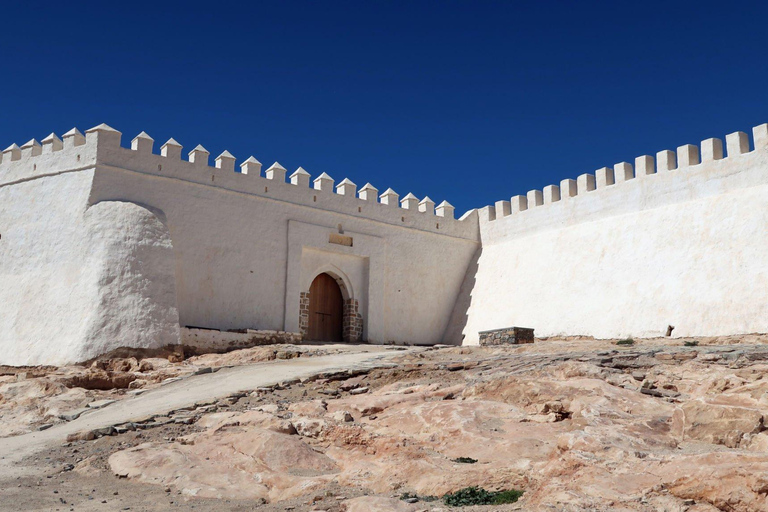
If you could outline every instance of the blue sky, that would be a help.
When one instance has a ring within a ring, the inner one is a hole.
[[[0,32],[0,146],[105,122],[123,132],[124,146],[143,129],[156,139],[156,149],[171,136],[185,146],[185,153],[201,142],[215,157],[226,148],[241,161],[253,154],[266,166],[277,160],[291,172],[301,165],[315,177],[325,171],[338,181],[347,176],[360,186],[369,181],[379,188],[450,201],[461,212],[639,156],[739,130],[768,121],[767,3],[649,2],[376,2],[219,2],[215,3],[67,2],[18,2],[3,6],[3,26]]]

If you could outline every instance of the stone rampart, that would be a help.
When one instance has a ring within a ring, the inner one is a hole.
[[[753,128],[753,150],[746,133],[738,132],[726,136],[725,152],[720,139],[706,139],[700,147],[689,145],[636,158],[634,166],[625,162],[571,179],[479,209],[482,250],[474,283],[464,342],[478,343],[478,331],[519,324],[534,327],[538,336],[589,335],[603,338],[664,336],[669,325],[676,326],[672,335],[689,336],[768,332],[765,306],[768,300],[768,176],[768,124]]]
[[[193,325],[223,332],[242,330],[302,332],[300,301],[319,272],[330,274],[343,289],[343,340],[377,343],[440,343],[450,329],[452,342],[461,342],[452,312],[464,275],[478,244],[478,224],[475,210],[456,220],[452,205],[406,194],[402,199],[391,188],[381,194],[369,183],[359,189],[348,178],[337,184],[325,172],[313,180],[302,167],[290,175],[277,162],[264,171],[253,156],[238,164],[226,150],[209,165],[210,154],[198,145],[182,160],[182,146],[172,138],[155,154],[153,140],[143,132],[132,140],[130,149],[121,145],[121,133],[104,124],[81,133],[73,129],[61,139],[53,134],[42,141],[9,147],[0,158],[0,276],[13,285],[0,292],[0,347],[9,349],[3,362],[14,364],[62,363],[86,359],[121,346],[147,346],[180,342],[179,326]],[[52,344],[44,337],[52,331],[59,337]]]
[[[154,141],[144,131],[123,148],[119,132],[105,125],[12,146],[0,153],[0,346],[11,364],[57,363],[85,359],[120,346],[149,347],[181,341],[179,326],[198,325],[214,332],[241,330],[306,333],[309,284],[320,273],[328,273],[339,285],[344,301],[344,340],[378,343],[478,343],[478,332],[518,325],[534,327],[539,336],[582,335],[601,337],[656,336],[675,326],[674,335],[689,336],[768,332],[768,255],[768,124],[753,128],[753,143],[743,131],[691,145],[643,156],[497,202],[456,219],[452,205],[376,189],[370,182],[359,188],[347,178],[337,182],[325,172],[313,179],[301,166],[291,174],[277,162],[265,170],[253,156],[240,163],[226,150],[211,162],[208,151],[198,145],[182,160],[182,146],[171,138],[154,154]],[[49,332],[59,333],[55,343],[46,338]]]

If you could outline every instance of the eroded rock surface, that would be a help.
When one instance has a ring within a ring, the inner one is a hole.
[[[136,481],[170,486],[185,495],[261,499],[274,503],[319,491],[328,485],[368,490],[377,496],[352,499],[344,504],[349,510],[428,510],[445,506],[438,502],[418,502],[419,509],[393,498],[404,492],[419,496],[440,496],[471,485],[491,490],[524,489],[524,510],[704,510],[768,511],[768,432],[764,432],[764,414],[768,413],[768,379],[764,379],[768,351],[759,346],[725,347],[664,346],[650,342],[626,348],[594,341],[539,342],[534,346],[521,347],[444,349],[406,355],[397,367],[348,378],[324,378],[296,386],[305,392],[288,400],[267,392],[243,410],[205,416],[196,424],[199,430],[174,441],[155,441],[117,452],[108,459],[113,472]],[[364,395],[350,392],[362,387],[370,388]],[[476,459],[476,463],[457,462],[463,458]]]
[[[271,345],[238,350],[223,354],[208,354],[184,359],[180,348],[166,353],[164,357],[141,357],[137,349],[126,349],[127,354],[114,354],[99,358],[86,364],[60,367],[14,367],[0,366],[0,437],[22,434],[36,429],[42,426],[75,419],[93,402],[105,400],[118,400],[144,389],[150,389],[172,379],[214,371],[222,367],[235,366],[272,361],[279,358],[287,359],[336,353],[339,349],[288,345]]]

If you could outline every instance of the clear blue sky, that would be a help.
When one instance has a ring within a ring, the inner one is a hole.
[[[767,2],[509,2],[466,1],[350,2],[187,2],[168,7],[161,2],[16,2],[4,4],[0,37],[0,146],[64,132],[74,126],[84,130],[103,121],[123,132],[124,146],[143,129],[156,139],[156,148],[173,136],[189,151],[200,142],[215,156],[227,148],[241,161],[253,154],[266,166],[277,160],[291,172],[301,165],[315,177],[325,171],[338,181],[347,176],[361,187],[368,180],[381,190],[389,188],[455,204],[458,213],[645,154],[740,130],[768,121],[768,62],[766,58]]]

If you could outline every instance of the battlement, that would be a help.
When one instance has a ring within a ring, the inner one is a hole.
[[[662,204],[658,199],[654,200],[650,195],[673,196],[680,200],[697,199],[697,193],[723,193],[717,184],[725,177],[744,171],[753,165],[748,156],[765,153],[768,149],[768,124],[762,124],[752,129],[754,150],[750,150],[749,136],[744,132],[734,132],[725,137],[725,152],[722,139],[712,138],[702,141],[700,146],[689,144],[678,147],[676,151],[668,150],[658,151],[655,156],[645,155],[636,158],[634,163],[620,162],[611,167],[603,167],[592,173],[581,174],[575,179],[564,179],[557,185],[550,185],[540,190],[532,190],[523,195],[517,195],[508,200],[501,200],[480,210],[480,220],[485,223],[498,221],[506,218],[538,222],[540,218],[534,219],[529,216],[545,215],[549,212],[556,216],[555,211],[580,211],[583,220],[587,220],[596,209],[609,205],[618,207],[622,197],[639,197],[640,209]],[[594,197],[602,197],[602,206],[590,204]],[[704,184],[710,180],[715,184],[709,187]]]
[[[684,336],[768,332],[764,310],[768,287],[764,246],[768,243],[768,123],[753,128],[754,150],[745,132],[643,156],[500,201],[456,219],[451,204],[356,183],[322,172],[313,176],[301,166],[291,173],[278,162],[264,166],[253,156],[241,161],[227,150],[215,157],[200,144],[187,151],[173,138],[158,148],[150,135],[142,131],[124,148],[121,133],[106,125],[11,145],[0,153],[0,271],[9,281],[0,288],[0,343],[8,361],[23,364],[84,360],[115,346],[153,347],[178,341],[179,324],[224,330],[248,328],[309,333],[306,313],[313,281],[325,273],[339,286],[344,308],[340,315],[344,332],[372,343],[478,343],[478,332],[511,325],[530,325],[543,335],[659,336],[672,324]],[[42,341],[49,332],[60,333],[55,349]]]
[[[337,183],[325,171],[313,180],[310,174],[302,167],[291,173],[286,184],[287,169],[276,162],[263,171],[261,163],[252,155],[237,166],[236,157],[226,150],[215,158],[213,166],[210,165],[210,153],[200,144],[189,152],[186,159],[182,158],[182,145],[172,138],[162,145],[159,154],[154,153],[155,140],[144,131],[132,139],[130,148],[121,147],[122,133],[105,124],[86,130],[85,136],[75,128],[61,138],[52,133],[40,143],[34,139],[23,146],[12,145],[2,152],[0,160],[0,186],[52,173],[65,172],[95,165],[180,180],[303,205],[439,233],[473,239],[477,236],[471,211],[460,219],[455,219],[453,206],[444,200],[438,206],[428,197],[420,200],[410,193],[401,198],[394,190],[388,188],[382,195],[371,183],[367,183],[358,190],[357,185],[347,178]],[[85,152],[90,156],[83,160]]]
[[[7,185],[28,180],[37,177],[52,175],[86,169],[95,165],[96,161],[96,150],[99,138],[99,132],[94,132],[84,135],[74,127],[60,138],[56,134],[52,133],[39,142],[34,138],[20,147],[15,143],[10,145],[0,153],[0,186]]]

